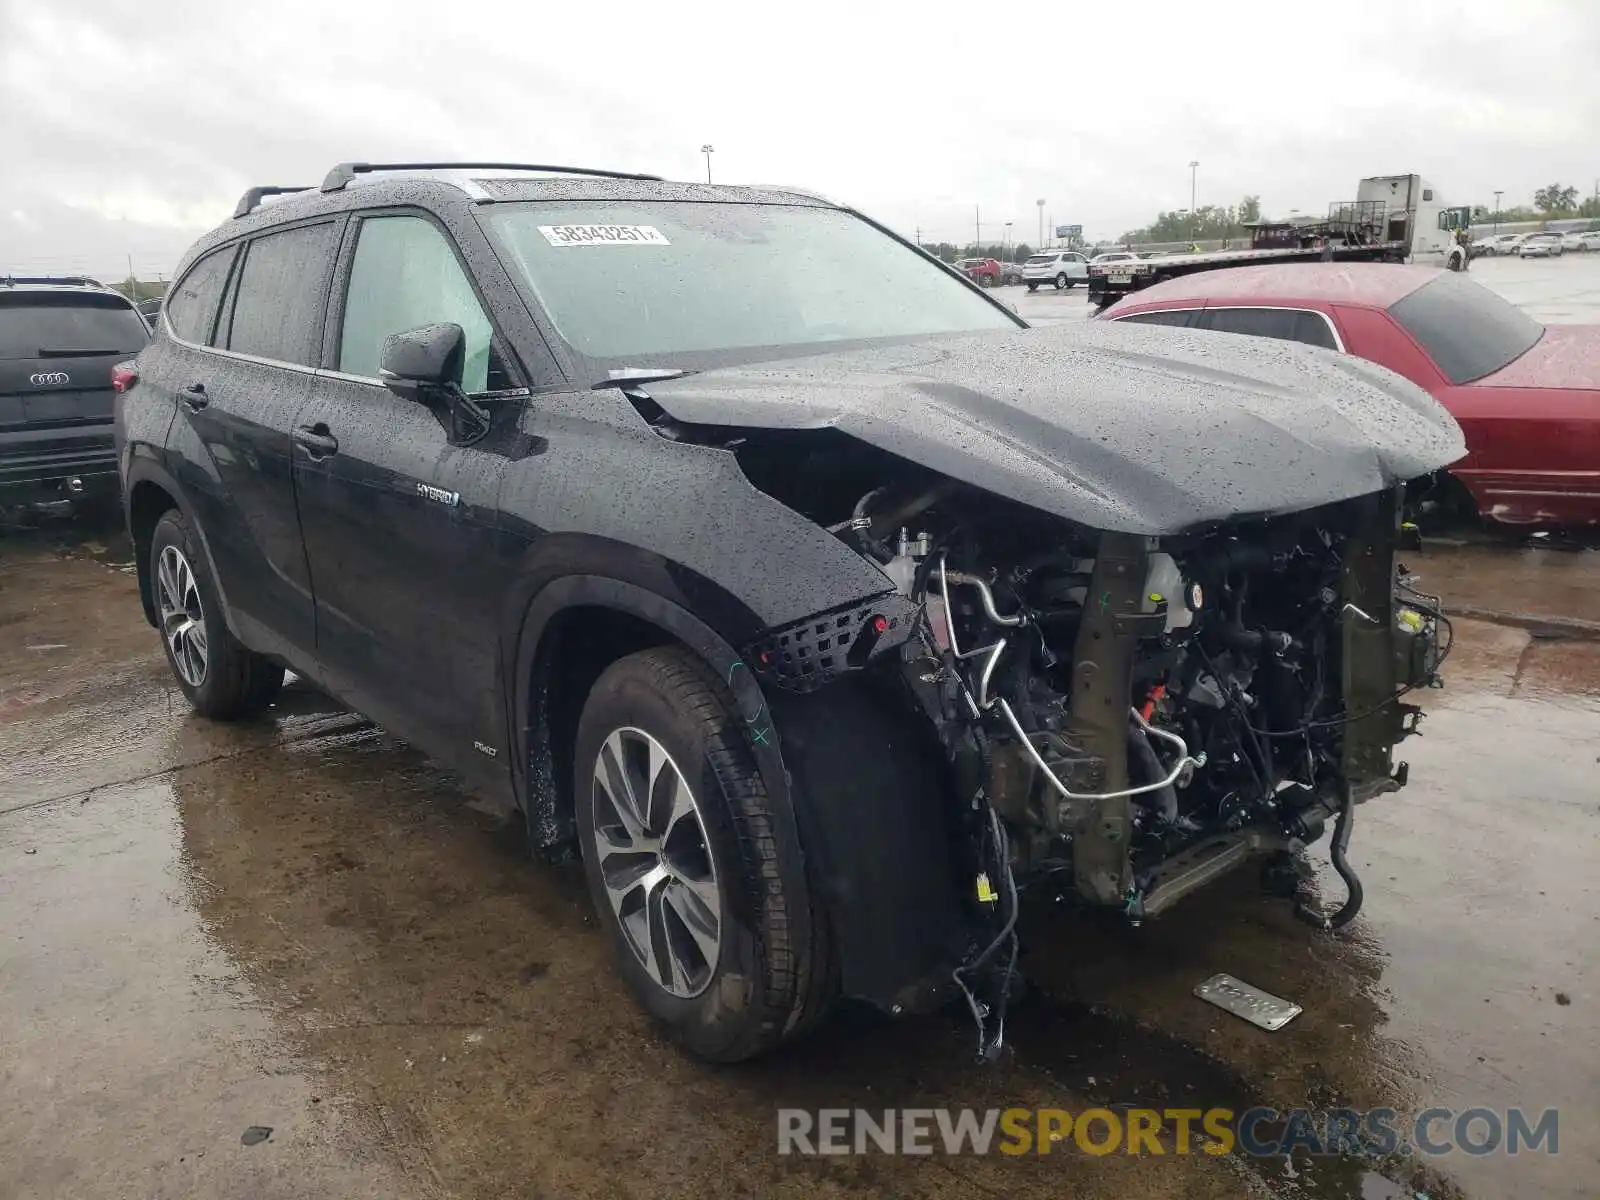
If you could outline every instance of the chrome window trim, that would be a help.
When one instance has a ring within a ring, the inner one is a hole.
[[[168,335],[173,342],[188,349],[248,363],[285,369],[323,379],[364,384],[387,390],[387,385],[381,377],[360,376],[331,369],[310,367],[300,364],[251,355],[216,347],[196,344],[179,337],[167,326]],[[469,393],[473,398],[518,398],[532,395],[534,390],[524,387]]]
[[[1196,312],[1249,310],[1260,311],[1274,311],[1309,314],[1320,318],[1333,338],[1336,352],[1349,353],[1339,331],[1327,313],[1320,310],[1286,305],[1248,304],[1207,305],[1203,304],[1146,309],[1136,313],[1125,314],[1112,318],[1113,322],[1157,312]]]
[[[163,308],[163,326],[169,338],[178,345],[193,350],[226,358],[258,365],[277,367],[311,375],[322,374],[321,369],[300,364],[242,353],[218,347],[194,343],[180,337],[173,331]]]

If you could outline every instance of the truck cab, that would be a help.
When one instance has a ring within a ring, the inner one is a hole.
[[[1355,208],[1359,211],[1376,211],[1376,205],[1382,204],[1382,242],[1408,242],[1410,249],[1406,261],[1418,264],[1464,269],[1467,261],[1467,251],[1459,235],[1470,227],[1470,210],[1449,206],[1439,190],[1418,174],[1369,177],[1360,180]]]

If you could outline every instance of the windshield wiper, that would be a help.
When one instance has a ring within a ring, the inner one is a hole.
[[[607,379],[594,382],[591,386],[591,390],[602,390],[613,387],[626,388],[648,383],[677,379],[693,372],[683,369],[636,367],[609,369]]]
[[[40,348],[37,352],[37,356],[46,358],[57,357],[81,357],[120,355],[138,352],[124,349],[112,348]]]

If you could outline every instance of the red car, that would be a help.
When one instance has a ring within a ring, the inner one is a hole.
[[[998,260],[991,258],[968,258],[959,260],[955,267],[975,282],[984,287],[998,286],[1002,281],[1002,267]]]
[[[1510,525],[1600,525],[1600,326],[1541,325],[1515,306],[1461,274],[1424,267],[1381,264],[1308,263],[1237,267],[1180,277],[1142,290],[1109,308],[1101,318],[1241,333],[1303,342],[1357,355],[1389,368],[1426,389],[1456,418],[1465,436],[1469,455],[1449,469],[1483,517]],[[1442,502],[1466,500],[1446,477],[1436,495]]]

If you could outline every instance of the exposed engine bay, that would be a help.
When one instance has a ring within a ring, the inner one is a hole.
[[[1392,746],[1415,730],[1422,713],[1401,699],[1411,689],[1433,685],[1450,646],[1449,620],[1395,563],[1402,489],[1288,515],[1234,520],[1162,538],[1085,529],[949,480],[926,479],[871,488],[848,515],[809,513],[880,568],[895,589],[876,602],[776,631],[755,650],[756,662],[781,686],[810,691],[847,672],[867,671],[899,682],[932,724],[946,755],[961,813],[974,904],[988,933],[954,975],[977,1020],[981,1053],[998,1053],[1015,958],[1018,893],[1042,879],[1140,921],[1248,860],[1267,863],[1276,890],[1293,897],[1305,868],[1299,852],[1333,829],[1331,860],[1349,889],[1344,905],[1327,914],[1297,899],[1298,915],[1324,929],[1342,926],[1360,909],[1361,887],[1345,856],[1357,803],[1404,785],[1408,768],[1392,761]]]

